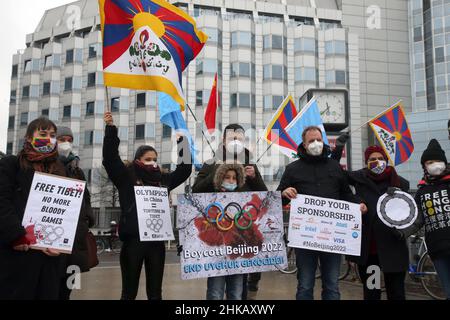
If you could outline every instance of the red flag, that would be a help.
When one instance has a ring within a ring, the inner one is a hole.
[[[218,105],[217,79],[218,79],[217,73],[216,72],[215,78],[211,92],[209,100],[205,114],[205,123],[207,128],[210,133],[214,131],[216,128],[216,116]]]

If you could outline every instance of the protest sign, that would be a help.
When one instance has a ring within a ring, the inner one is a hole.
[[[52,249],[62,253],[71,254],[73,246],[85,189],[85,182],[81,181],[47,174],[35,172],[26,206],[22,224],[28,232],[35,235],[34,243],[30,244],[32,249]]]
[[[181,255],[181,270],[182,280],[191,279],[278,270],[278,268],[285,268],[287,264],[285,244],[283,238],[284,231],[282,213],[281,194],[277,192],[254,192],[228,193],[183,194],[178,196],[177,226],[180,231],[180,241],[183,246],[183,251]]]
[[[145,186],[135,186],[135,193],[140,239],[142,241],[162,241],[175,240],[170,213],[169,198],[169,191],[165,188],[161,188]]]
[[[414,198],[408,193],[401,191],[396,191],[391,195],[385,194],[380,197],[377,203],[377,214],[381,221],[390,228],[406,229],[413,225],[418,216],[418,209]]]
[[[361,242],[361,214],[359,204],[355,204],[338,200],[302,195],[298,195],[297,198],[291,201],[291,206],[288,236],[290,247],[356,256],[360,256]]]

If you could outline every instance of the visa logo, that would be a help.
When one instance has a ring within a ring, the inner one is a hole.
[[[305,229],[305,231],[312,232],[317,232],[317,227],[312,227],[306,226]]]
[[[334,242],[336,243],[343,244],[345,243],[345,240],[340,238],[334,238]]]

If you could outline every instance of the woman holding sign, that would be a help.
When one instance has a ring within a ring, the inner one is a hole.
[[[42,251],[30,250],[30,245],[36,240],[33,230],[25,230],[22,225],[22,221],[33,177],[35,172],[45,173],[66,177],[66,172],[64,166],[58,159],[56,135],[57,128],[55,124],[46,118],[38,118],[29,124],[26,133],[24,146],[17,156],[9,156],[0,160],[0,295],[0,300],[10,299],[15,300],[45,300],[49,299],[54,300],[58,299],[61,275],[61,258],[59,253],[49,249]]]
[[[367,280],[374,270],[368,271],[369,266],[379,266],[384,275],[387,296],[388,300],[405,300],[405,277],[409,262],[408,250],[405,238],[399,230],[387,226],[379,218],[377,212],[377,204],[380,197],[386,193],[393,193],[396,188],[406,192],[410,189],[408,181],[398,175],[394,167],[389,166],[387,157],[383,149],[378,146],[370,146],[365,151],[365,160],[367,167],[355,172],[349,172],[349,183],[355,187],[356,193],[366,204],[369,212],[362,217],[362,228],[361,257],[348,257],[349,260],[358,264],[359,272],[364,285],[364,300],[381,300],[381,289],[368,289]]]
[[[136,152],[134,161],[126,166],[119,156],[119,147],[120,141],[117,128],[113,123],[112,113],[106,112],[104,118],[106,125],[103,149],[103,164],[110,178],[118,190],[122,213],[119,224],[119,236],[123,243],[120,259],[122,275],[122,300],[134,300],[137,294],[142,266],[145,262],[147,296],[149,300],[162,300],[162,286],[165,258],[165,246],[163,241],[142,242],[139,235],[138,218],[134,187],[141,186],[167,187],[169,192],[180,185],[189,178],[192,171],[190,149],[184,145],[182,136],[178,140],[178,146],[179,164],[174,172],[169,174],[163,173],[157,163],[158,154],[152,146],[140,146]]]

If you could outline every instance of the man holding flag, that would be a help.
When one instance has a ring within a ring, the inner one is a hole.
[[[297,197],[297,194],[301,194],[359,203],[359,199],[351,192],[344,173],[338,162],[330,157],[330,147],[324,144],[322,129],[316,126],[309,126],[304,129],[301,136],[301,143],[298,148],[298,160],[287,166],[277,190],[282,192],[284,206]],[[322,294],[322,300],[340,300],[340,295],[338,282],[341,260],[341,255],[310,250],[296,249],[296,255],[298,271],[298,286],[296,296],[297,300],[313,300],[315,277],[318,261],[320,261],[323,287]],[[361,213],[367,213],[367,207],[361,202]]]

